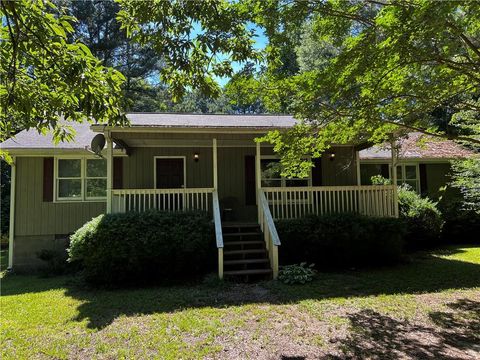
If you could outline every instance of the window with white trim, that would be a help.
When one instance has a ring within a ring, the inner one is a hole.
[[[261,157],[261,187],[303,187],[311,185],[311,171],[308,178],[288,178],[281,176],[280,160],[276,158]]]
[[[56,158],[56,177],[55,181],[56,189],[56,200],[61,201],[69,200],[71,201],[94,200],[102,200],[106,198],[107,174],[107,164],[105,159],[89,158]]]
[[[418,192],[420,189],[420,179],[419,174],[418,165],[414,164],[402,164],[396,166],[397,174],[397,185],[407,184],[408,185]]]

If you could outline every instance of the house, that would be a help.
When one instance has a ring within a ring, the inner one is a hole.
[[[475,156],[474,152],[451,140],[440,139],[417,132],[412,132],[397,142],[397,184],[406,183],[418,192],[433,199],[438,199],[440,195],[440,189],[448,183],[452,160],[457,160]],[[375,146],[359,151],[361,185],[371,185],[371,176],[380,175],[386,178],[391,179],[391,148],[389,144]]]
[[[336,144],[320,158],[315,160],[309,177],[301,179],[284,179],[273,165],[278,161],[271,145],[254,141],[260,136],[271,130],[286,130],[297,122],[290,116],[268,115],[209,115],[146,113],[132,113],[127,115],[132,125],[128,127],[115,127],[98,124],[74,124],[75,141],[53,144],[51,136],[43,136],[34,131],[23,131],[0,145],[13,156],[9,259],[9,267],[18,270],[38,266],[37,252],[43,249],[65,249],[68,236],[90,219],[100,214],[155,209],[170,211],[194,209],[208,211],[215,223],[219,275],[270,272],[276,277],[278,270],[278,250],[280,244],[274,221],[278,219],[300,217],[310,213],[353,212],[375,216],[398,216],[396,190],[394,186],[359,186],[358,151],[352,144]],[[261,244],[261,249],[244,250],[243,243],[252,239]],[[257,264],[266,264],[262,269]]]

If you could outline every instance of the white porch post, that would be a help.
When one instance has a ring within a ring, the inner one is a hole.
[[[112,213],[112,199],[113,177],[113,144],[110,132],[105,132],[105,136],[107,144],[107,155],[106,153],[107,159],[107,197],[106,212],[107,214]]]
[[[259,222],[261,217],[260,212],[261,212],[260,205],[260,200],[259,200],[261,185],[261,144],[260,142],[256,142],[256,158],[255,156],[256,162],[255,170],[256,180],[256,197],[257,199],[258,217]]]
[[[360,151],[356,150],[356,165],[357,181],[357,185],[360,186],[361,186],[361,174],[360,159],[359,152]]]
[[[16,157],[13,157],[11,167],[11,178],[10,201],[10,207],[9,230],[9,243],[8,264],[8,268],[13,269],[14,236],[15,218],[15,208],[16,186]]]
[[[217,139],[215,138],[213,138],[212,154],[213,158],[213,186],[216,191],[218,188],[218,173],[217,162],[218,164],[217,157]]]
[[[396,158],[397,160],[396,151],[396,142],[392,135],[391,142],[391,157],[392,175],[391,177],[393,186],[394,216],[397,217],[399,216],[398,202],[397,183],[397,168],[396,170],[397,163]]]

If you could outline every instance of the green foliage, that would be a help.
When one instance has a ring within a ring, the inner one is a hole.
[[[312,281],[317,271],[314,268],[314,264],[307,265],[304,261],[303,263],[284,266],[281,267],[279,272],[278,279],[282,282],[286,284],[304,284],[308,282]]]
[[[464,206],[466,210],[472,210],[480,214],[480,158],[471,158],[469,159],[453,161],[452,164],[452,180],[451,185],[460,190],[465,200]]]
[[[371,181],[372,185],[391,185],[391,180],[386,178],[381,175],[375,175],[371,177]]]
[[[289,29],[295,34],[301,26],[303,31],[296,49],[300,71],[284,76],[270,76],[269,87],[277,88],[281,93],[264,102],[269,108],[280,99],[288,99],[291,111],[309,127],[308,131],[295,131],[290,135],[274,136],[269,139],[286,159],[283,164],[287,173],[294,174],[296,165],[301,157],[312,153],[317,148],[323,149],[330,144],[348,142],[361,143],[367,141],[381,142],[400,129],[421,131],[463,140],[470,143],[480,143],[480,100],[478,96],[480,56],[478,45],[480,38],[480,8],[475,1],[446,1],[442,2],[425,0],[383,2],[327,0],[314,2],[306,1],[251,1],[256,4],[257,23],[264,27],[269,38],[267,53],[269,75],[278,69],[281,51],[291,44],[283,42]],[[439,127],[439,113],[444,123]]]
[[[235,113],[251,114],[264,112],[263,105],[261,99],[262,89],[260,81],[256,79],[253,73],[243,73],[241,72],[234,75],[226,85],[224,91],[225,98],[227,98]]]
[[[442,230],[442,241],[449,243],[474,243],[478,244],[480,241],[480,213],[472,209],[466,208],[462,194],[453,197],[450,190],[447,195],[443,195],[439,202],[438,206],[441,211],[444,222]]]
[[[215,256],[213,230],[209,217],[205,214],[196,212],[170,213],[152,211],[150,212],[100,215],[88,222],[71,236],[71,242],[68,252],[70,262],[79,262],[83,267],[87,281],[96,284],[112,284],[116,285],[137,284],[152,282],[164,282],[182,280],[190,280],[203,275],[212,268],[215,263]]]
[[[292,264],[304,261],[316,264],[317,268],[323,269],[340,268],[347,268],[353,266],[370,266],[390,264],[400,261],[404,241],[403,236],[405,232],[404,224],[400,219],[366,217],[353,214],[332,214],[320,216],[309,216],[299,219],[277,221],[276,225],[282,244],[280,254],[280,264]]]
[[[441,214],[435,203],[428,198],[423,198],[416,192],[406,186],[402,186],[398,188],[399,213],[400,217],[405,220],[407,232],[405,236],[407,247],[412,250],[435,246],[439,244],[443,222]]]
[[[100,61],[94,57],[88,47],[80,42],[71,42],[70,38],[74,30],[72,25],[76,20],[47,0],[1,1],[0,14],[2,20],[0,42],[0,142],[21,130],[33,128],[43,133],[51,131],[56,141],[73,138],[73,130],[68,126],[68,122],[92,120],[111,124],[126,122],[119,107],[121,90],[120,86],[125,79],[121,73],[115,70],[101,65]],[[59,116],[66,120],[59,122]]]
[[[254,48],[253,31],[248,29],[247,23],[252,17],[251,10],[241,4],[224,0],[200,1],[140,1],[118,0],[122,10],[118,13],[118,18],[130,37],[140,44],[147,46],[155,50],[164,61],[164,65],[160,72],[161,80],[168,85],[176,102],[190,88],[199,91],[205,95],[219,95],[220,89],[214,78],[233,75],[232,61],[244,62],[251,59],[259,61],[260,57]]]

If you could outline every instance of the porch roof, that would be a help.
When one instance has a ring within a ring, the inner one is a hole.
[[[476,155],[476,153],[451,140],[438,139],[418,132],[412,132],[406,137],[399,140],[400,149],[399,150],[399,158],[407,160],[424,159],[443,159],[447,160],[472,157]],[[390,161],[391,157],[391,148],[389,143],[382,145],[376,145],[366,149],[359,151],[360,160],[386,160]]]
[[[128,130],[132,128],[145,128],[192,129],[225,129],[262,130],[269,130],[293,127],[297,122],[292,115],[271,115],[267,114],[261,115],[240,115],[218,114],[198,114],[176,113],[130,113],[126,115],[130,122],[130,126],[125,128],[113,127],[107,127],[116,130]],[[106,126],[101,124],[92,125],[93,131],[102,131]]]
[[[204,129],[213,131],[215,129],[224,130],[235,129],[247,131],[266,131],[291,127],[297,122],[291,115],[240,115],[194,114],[156,113],[128,113],[127,117],[131,123],[130,127],[107,127],[119,131],[127,131],[135,129],[162,129],[166,131],[170,129],[177,129],[179,132]],[[0,144],[0,148],[17,152],[26,152],[46,150],[71,151],[87,151],[96,132],[101,132],[107,128],[104,124],[76,123],[68,123],[75,132],[75,140],[70,142],[66,141],[55,144],[51,133],[41,134],[34,130],[24,130]]]

